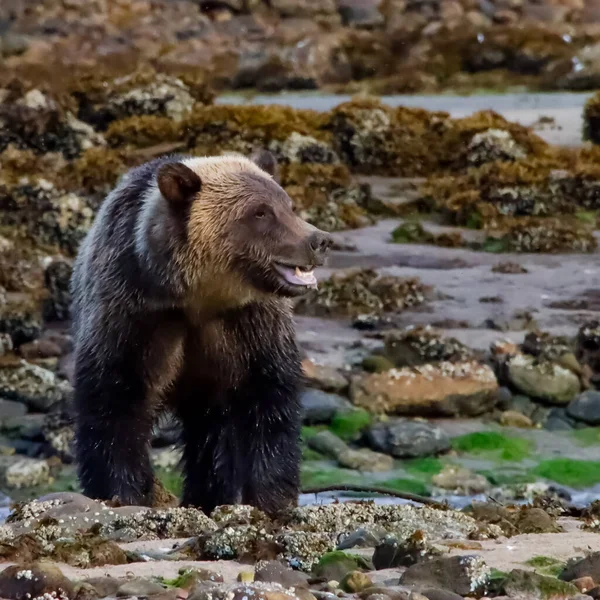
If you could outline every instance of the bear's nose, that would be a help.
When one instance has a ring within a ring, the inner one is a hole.
[[[310,247],[315,253],[319,253],[324,254],[330,249],[333,244],[333,240],[332,236],[324,232],[320,231],[316,231],[310,236],[309,243]]]

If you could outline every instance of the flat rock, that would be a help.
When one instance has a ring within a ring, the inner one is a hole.
[[[509,573],[508,577],[504,580],[503,585],[504,591],[509,597],[530,600],[540,600],[561,599],[573,597],[579,594],[578,588],[574,585],[554,578],[529,571],[515,569]]]
[[[366,448],[356,449],[350,448],[344,441],[328,430],[324,430],[309,438],[308,443],[309,447],[336,460],[341,466],[362,471],[374,472],[391,470],[393,466],[393,460],[391,456],[370,450]]]
[[[339,395],[325,392],[317,389],[308,388],[301,394],[301,405],[303,418],[303,422],[307,424],[312,424],[329,423],[337,413],[350,412],[353,408],[350,402],[346,399]]]
[[[269,561],[256,566],[254,577],[255,581],[270,582],[277,583],[287,588],[294,587],[308,587],[308,576],[298,571],[293,570],[282,563],[277,561]]]
[[[373,449],[382,452],[388,453],[397,458],[411,458],[435,455],[450,449],[450,440],[448,435],[440,428],[426,422],[403,419],[396,419],[385,422],[378,423],[367,431],[366,437]]]
[[[600,425],[600,392],[593,390],[589,390],[584,392],[574,400],[567,406],[566,412],[568,416],[578,421],[594,426]]]
[[[11,418],[24,416],[27,412],[27,407],[23,403],[4,399],[0,399],[0,420],[9,419]]]
[[[490,570],[481,557],[468,555],[460,557],[450,557],[436,558],[413,565],[407,569],[400,579],[401,584],[426,585],[451,591],[462,596],[480,595],[485,591],[489,578]]]
[[[496,378],[490,367],[475,362],[455,363],[442,362],[436,365],[424,365],[413,368],[393,369],[384,373],[375,373],[355,380],[350,391],[355,404],[376,413],[427,416],[475,416],[485,413],[495,405],[498,386]]]
[[[339,393],[348,388],[349,383],[348,379],[337,370],[328,366],[319,364],[309,359],[302,360],[303,373],[307,383],[311,386],[327,392]]]
[[[142,597],[146,597],[162,593],[165,589],[165,587],[155,582],[141,578],[137,578],[124,583],[117,589],[117,597],[128,597],[133,596]]]

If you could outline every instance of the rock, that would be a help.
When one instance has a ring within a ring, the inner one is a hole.
[[[424,327],[413,327],[402,330],[392,330],[385,335],[384,342],[384,355],[398,368],[442,362],[449,362],[454,363],[472,360],[473,352],[463,344],[454,338],[446,338],[429,326]]]
[[[361,557],[339,551],[334,551],[323,555],[316,566],[313,570],[313,574],[317,577],[329,581],[342,581],[348,574],[359,572],[360,569],[365,570],[367,565]]]
[[[12,104],[0,104],[0,152],[10,144],[22,149],[28,149],[38,154],[53,152],[61,152],[66,159],[74,158],[87,148],[104,145],[106,141],[89,126],[75,118],[72,113],[60,110],[56,103],[48,96],[36,89],[32,89]]]
[[[526,268],[518,263],[512,262],[502,262],[497,264],[492,267],[492,272],[496,273],[507,274],[525,274],[529,272]]]
[[[255,582],[256,583],[211,586],[210,588],[203,590],[192,590],[192,592],[188,597],[189,600],[243,600],[243,598],[253,598],[256,600],[299,600],[293,589],[289,590],[275,583]],[[310,595],[304,600],[314,600],[314,596]]]
[[[43,313],[45,321],[65,321],[69,319],[70,315],[71,294],[70,293],[70,280],[72,272],[72,263],[66,259],[62,258],[55,258],[46,268],[44,274],[45,286],[49,293],[49,297],[44,300],[43,309]]]
[[[568,416],[565,408],[559,408],[555,407],[552,408],[543,424],[544,424],[544,428],[550,431],[567,431],[573,429],[577,423]]]
[[[125,582],[118,588],[117,597],[147,597],[162,593],[165,589],[165,587],[155,582],[139,578]]]
[[[335,415],[341,412],[350,412],[353,408],[350,402],[341,396],[324,392],[324,391],[308,388],[301,394],[301,405],[303,416],[303,422],[307,424],[312,424],[329,423]]]
[[[206,569],[184,568],[179,570],[179,575],[177,579],[177,588],[185,590],[189,590],[198,584],[203,582],[214,583],[222,583],[224,580],[222,575],[214,571]]]
[[[1,423],[2,430],[8,433],[13,437],[22,438],[28,440],[35,440],[42,437],[42,430],[46,416],[42,414],[24,414],[26,415],[7,418]]]
[[[14,56],[18,56],[25,53],[29,47],[30,43],[28,36],[23,35],[15,32],[8,31],[0,36],[0,56],[7,58]]]
[[[576,346],[575,351],[576,357],[580,363],[590,368],[593,374],[592,380],[600,380],[600,321],[590,321],[582,326],[579,330],[577,335],[575,344]]]
[[[600,552],[593,552],[582,558],[577,560],[571,561],[560,575],[559,578],[564,581],[571,581],[585,577],[590,577],[595,581],[600,581]]]
[[[320,365],[308,359],[302,360],[303,373],[308,385],[326,392],[338,393],[342,393],[348,388],[349,384],[348,379],[335,369],[324,365]]]
[[[430,600],[459,600],[463,597],[447,590],[435,588],[423,588],[421,591],[422,594]]]
[[[300,2],[289,0],[276,0],[272,5],[273,9],[283,18],[297,17],[312,18],[322,16],[327,16],[331,17],[337,13],[335,4],[333,0],[329,0],[326,2],[318,2],[314,0],[304,0]]]
[[[9,337],[8,344],[3,342],[4,354],[13,349],[25,343],[32,341],[40,335],[42,328],[42,317],[38,301],[24,294],[7,294],[5,298],[0,298],[0,333]]]
[[[509,426],[521,428],[530,428],[534,425],[531,419],[518,411],[509,410],[503,412],[500,417],[500,423],[504,426]]]
[[[386,372],[394,368],[394,364],[386,357],[379,354],[372,354],[364,358],[361,364],[362,369],[367,372],[372,373],[381,373]]]
[[[512,398],[510,403],[510,407],[507,407],[507,410],[518,412],[524,415],[530,419],[532,419],[534,414],[539,407],[539,404],[535,403],[527,396],[520,394],[515,394]]]
[[[237,581],[244,583],[252,583],[254,580],[254,572],[252,571],[242,571],[238,574],[237,579]]]
[[[282,142],[274,141],[270,144],[270,149],[276,156],[281,158],[284,162],[299,163],[330,164],[339,163],[339,158],[330,146],[312,137],[293,132],[287,139]]]
[[[567,406],[566,413],[569,417],[592,426],[600,425],[600,392],[593,390],[589,390],[584,392],[574,400]]]
[[[268,561],[256,565],[254,578],[258,583],[260,581],[277,583],[286,588],[299,587],[308,588],[308,577],[304,574],[298,571],[293,570],[282,563],[277,561]]]
[[[92,586],[96,592],[99,598],[112,597],[116,597],[117,591],[122,583],[122,582],[113,577],[105,576],[107,577],[97,577],[86,579],[85,583]]]
[[[575,398],[580,391],[581,386],[579,377],[570,370],[549,361],[538,362],[533,356],[519,354],[508,360],[508,376],[512,384],[521,392],[531,397],[546,401],[553,404],[563,405],[567,404]]]
[[[467,149],[467,163],[472,166],[479,166],[487,162],[502,161],[513,161],[525,158],[526,154],[525,150],[517,143],[509,132],[505,130],[493,129],[488,130],[474,135]]]
[[[23,360],[18,363],[0,367],[0,394],[6,398],[25,403],[31,410],[44,412],[48,410],[55,404],[68,398],[72,389],[67,381],[61,380],[51,371]]]
[[[374,565],[377,570],[403,567],[408,567],[421,561],[427,560],[440,552],[432,549],[425,535],[421,532],[417,531],[411,536],[404,540],[399,540],[393,536],[388,536],[376,548],[372,559]]]
[[[584,577],[578,578],[571,581],[572,584],[576,586],[579,591],[583,594],[595,588],[596,586],[595,581],[589,575]]]
[[[335,273],[328,279],[320,282],[318,290],[313,290],[299,299],[295,305],[296,313],[317,316],[357,316],[364,313],[380,315],[386,312],[399,312],[424,303],[430,291],[418,278],[406,278],[379,274],[375,269],[362,269],[358,268]]]
[[[378,546],[385,535],[385,529],[378,527],[361,527],[346,535],[342,535],[339,540],[336,549],[339,550],[345,550],[356,547],[365,548],[369,548]]]
[[[352,571],[346,574],[340,582],[340,588],[349,593],[357,593],[373,585],[371,578],[366,574],[360,571]]]
[[[4,421],[5,419],[9,419],[15,417],[21,417],[25,415],[27,411],[27,407],[22,403],[10,400],[0,399],[0,421]]]
[[[30,360],[50,358],[60,357],[62,354],[62,350],[59,345],[48,339],[38,339],[20,346],[18,352],[20,356],[26,360]]]
[[[487,366],[475,362],[457,363],[442,362],[437,365],[424,365],[413,368],[394,369],[388,372],[371,374],[354,381],[351,388],[351,396],[355,404],[377,413],[426,416],[478,416],[490,410],[496,404],[497,381],[493,371]]]
[[[448,436],[443,430],[428,423],[414,420],[400,419],[395,419],[379,423],[367,430],[366,438],[373,449],[382,452],[389,454],[397,458],[411,458],[436,455],[450,449],[450,440]]]
[[[53,248],[73,257],[90,227],[94,216],[94,212],[88,198],[57,188],[51,181],[41,178],[34,181],[22,180],[4,191],[0,189],[0,225],[7,227],[18,227],[32,241],[39,246]]]
[[[307,439],[309,447],[338,461],[341,466],[362,471],[389,471],[393,466],[393,459],[389,456],[366,449],[355,450],[350,448],[346,443],[326,429]]]
[[[385,25],[385,19],[379,10],[381,4],[380,0],[338,0],[338,11],[344,25],[370,29]]]
[[[473,502],[473,516],[481,522],[500,526],[505,534],[509,536],[525,533],[555,533],[561,531],[561,527],[557,525],[555,518],[545,510],[537,507],[533,507],[529,505],[524,505],[518,508],[507,508],[499,504]]]
[[[436,558],[410,566],[400,578],[400,584],[438,587],[444,590],[448,590],[461,596],[472,596],[479,597],[483,595],[489,582],[491,571],[480,556],[461,556]]]
[[[579,591],[576,586],[556,579],[552,577],[541,575],[534,572],[515,569],[511,571],[502,584],[504,593],[512,598],[533,599],[543,600],[565,598],[569,598],[578,595]]]
[[[157,74],[154,80],[147,85],[133,89],[123,93],[113,95],[106,104],[104,119],[110,114],[110,120],[117,120],[133,116],[150,115],[159,115],[168,117],[176,122],[181,121],[183,117],[193,109],[195,102],[186,85],[180,79],[163,74]]]
[[[443,489],[448,490],[461,495],[474,495],[482,493],[490,488],[490,483],[483,475],[477,474],[463,467],[452,465],[446,465],[441,472],[433,476],[432,480],[433,484]]]
[[[7,468],[4,474],[5,485],[10,489],[18,489],[36,486],[48,483],[50,479],[50,469],[47,461],[29,458],[22,458]]]
[[[12,600],[24,600],[28,598],[74,598],[74,586],[55,565],[44,563],[35,563],[28,566],[12,565],[5,568],[0,574],[0,597]]]

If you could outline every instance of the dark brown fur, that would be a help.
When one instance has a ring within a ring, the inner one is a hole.
[[[281,278],[273,268],[273,260],[301,266],[321,263],[329,245],[329,238],[294,215],[289,197],[269,175],[247,159],[232,157],[195,161],[173,157],[155,160],[130,172],[104,202],[77,258],[72,282],[75,352],[76,447],[82,491],[95,498],[112,499],[115,495],[125,504],[151,504],[153,475],[148,455],[150,435],[157,410],[171,408],[181,421],[185,480],[183,503],[209,511],[219,504],[245,502],[273,512],[296,500],[298,485],[300,417],[298,399],[301,369],[295,340],[289,298],[303,291]],[[269,167],[269,156],[256,161]]]

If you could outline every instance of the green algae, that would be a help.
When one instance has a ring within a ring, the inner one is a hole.
[[[600,462],[565,458],[555,458],[541,461],[532,471],[536,476],[553,481],[559,484],[578,489],[589,487],[600,483]]]
[[[497,432],[489,431],[487,432],[476,432],[457,437],[452,440],[452,445],[453,449],[460,453],[477,455],[503,461],[513,461],[518,462],[528,457],[531,453],[533,449],[533,444],[531,441],[521,438],[507,436]]]
[[[353,441],[366,429],[371,425],[372,417],[370,413],[363,409],[356,409],[348,412],[339,413],[334,416],[330,425],[330,430],[344,441]]]

